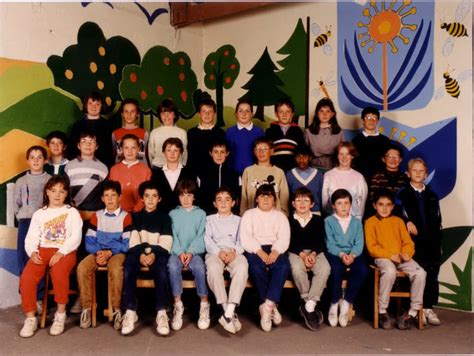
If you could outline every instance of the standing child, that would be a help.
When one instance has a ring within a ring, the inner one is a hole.
[[[91,324],[92,293],[93,289],[92,283],[94,279],[93,275],[99,266],[108,268],[108,283],[113,312],[114,328],[118,331],[121,327],[121,312],[120,308],[123,280],[123,265],[125,258],[125,254],[128,250],[131,226],[131,215],[120,208],[120,200],[121,190],[120,183],[115,181],[104,181],[101,198],[106,208],[95,212],[90,220],[88,229],[85,238],[85,247],[89,255],[82,260],[77,267],[77,276],[79,285],[82,310],[80,321],[80,328],[89,328]]]
[[[148,180],[139,185],[139,193],[144,205],[144,209],[132,215],[132,229],[127,256],[124,265],[124,289],[122,301],[122,306],[125,311],[121,331],[122,335],[128,335],[135,329],[134,325],[138,318],[136,312],[137,307],[136,292],[137,274],[142,266],[148,267],[153,278],[155,286],[155,308],[157,312],[156,320],[157,326],[156,330],[161,335],[169,335],[168,317],[166,312],[169,302],[169,282],[167,265],[172,244],[172,230],[170,217],[165,213],[157,209],[161,198],[156,184]]]
[[[236,215],[232,214],[232,208],[235,204],[235,200],[233,191],[226,187],[221,187],[216,191],[214,204],[217,209],[217,214],[207,216],[205,236],[205,244],[207,252],[205,259],[207,270],[207,281],[216,298],[216,302],[221,305],[223,309],[223,314],[218,320],[225,330],[233,334],[241,330],[241,324],[234,310],[240,303],[242,295],[245,289],[248,277],[248,262],[242,254],[243,250],[240,243],[238,234],[240,221],[240,217]],[[231,281],[228,294],[227,294],[223,275],[224,270],[228,271],[231,277]]]
[[[440,321],[437,315],[433,310],[433,306],[438,303],[439,291],[438,275],[441,263],[441,235],[442,221],[439,200],[436,194],[429,186],[424,184],[428,171],[425,161],[420,158],[413,158],[408,163],[408,175],[410,179],[410,184],[399,192],[398,199],[401,203],[404,217],[407,222],[406,226],[415,244],[415,253],[414,258],[426,272],[426,282],[423,299],[424,316],[430,325],[440,325]]]
[[[285,253],[290,243],[290,229],[288,218],[280,211],[274,208],[276,197],[274,186],[267,184],[263,184],[256,190],[256,199],[257,207],[246,211],[241,220],[240,231],[241,244],[244,249],[249,266],[249,274],[257,291],[260,302],[259,309],[261,318],[260,323],[261,329],[267,332],[271,331],[272,324],[281,325],[282,317],[277,308],[290,268],[288,258]]]
[[[138,138],[139,142],[138,160],[146,165],[148,164],[146,156],[146,150],[148,142],[148,132],[142,128],[139,127],[137,123],[140,113],[140,109],[137,100],[128,98],[123,100],[119,109],[122,119],[122,127],[113,131],[112,136],[112,141],[114,148],[115,163],[119,163],[124,159],[123,154],[121,141],[126,134],[133,134]]]
[[[381,270],[379,294],[378,298],[379,306],[379,324],[384,329],[392,329],[392,321],[387,312],[390,296],[390,292],[396,279],[396,271],[403,271],[408,275],[411,283],[410,293],[411,297],[410,309],[401,316],[397,323],[400,330],[411,329],[419,310],[423,307],[423,298],[426,276],[426,272],[412,259],[415,251],[413,243],[402,219],[391,215],[394,205],[394,199],[392,193],[388,191],[380,190],[374,194],[373,204],[377,214],[366,220],[365,234],[367,249],[371,257],[375,258],[375,265]]]
[[[43,207],[34,213],[32,219],[25,242],[26,253],[30,258],[20,278],[20,288],[22,300],[22,309],[26,315],[26,319],[20,333],[20,337],[31,337],[37,329],[37,321],[35,317],[36,307],[36,292],[38,283],[42,280],[49,266],[57,308],[50,331],[50,335],[59,335],[63,333],[66,316],[66,304],[68,303],[69,275],[76,263],[76,252],[81,240],[82,220],[77,210],[70,205],[69,184],[66,178],[55,176],[48,180],[44,189]]]
[[[53,131],[47,135],[46,140],[47,145],[49,149],[49,159],[44,168],[45,171],[52,176],[55,175],[63,175],[65,166],[69,161],[65,157],[65,151],[67,147],[67,138],[66,134],[61,131]]]
[[[253,113],[253,106],[248,100],[242,100],[237,103],[235,110],[235,116],[237,123],[226,131],[225,138],[230,146],[230,163],[232,168],[241,176],[245,168],[246,168],[254,163],[253,145],[256,139],[264,136],[264,131],[259,127],[254,125],[252,121]]]
[[[122,197],[121,201],[122,207],[126,212],[140,211],[143,206],[142,202],[138,193],[138,188],[141,183],[150,179],[151,177],[151,171],[145,163],[139,161],[138,157],[140,144],[139,138],[133,134],[128,133],[123,136],[120,142],[121,150],[123,158],[122,162],[115,164],[111,169],[109,177],[110,180],[118,181],[121,185],[122,193]]]
[[[291,267],[292,275],[301,297],[301,304],[299,308],[300,313],[304,319],[306,326],[311,330],[316,331],[324,320],[323,315],[317,307],[317,303],[319,302],[328,278],[330,274],[330,266],[325,256],[326,247],[324,225],[323,219],[318,215],[313,215],[310,210],[314,204],[314,197],[311,191],[305,187],[301,187],[294,192],[292,204],[295,211],[294,215],[289,219],[290,225],[291,237],[288,256]],[[308,278],[308,269],[313,273],[311,281]]]
[[[196,286],[196,291],[201,301],[200,305],[199,318],[197,325],[199,329],[204,330],[209,328],[210,322],[210,305],[208,299],[208,291],[206,283],[206,270],[204,260],[205,249],[204,236],[206,220],[205,212],[193,204],[197,186],[194,181],[185,179],[178,183],[177,189],[180,205],[170,212],[170,216],[172,221],[173,241],[172,252],[168,262],[168,266],[171,288],[174,299],[173,317],[171,323],[172,330],[179,330],[182,328],[184,307],[181,299],[182,289],[182,272],[183,268],[188,268],[193,274]]]
[[[328,316],[328,321],[332,327],[337,326],[338,321],[341,327],[346,327],[348,323],[350,309],[363,283],[369,272],[364,256],[362,255],[364,244],[364,238],[361,220],[351,214],[352,195],[346,189],[338,189],[331,196],[331,202],[335,213],[325,219],[326,241],[328,252],[328,260],[331,267],[331,273],[330,277],[331,285],[331,303]],[[342,297],[342,288],[341,286],[344,274],[349,266],[350,269],[344,297]]]

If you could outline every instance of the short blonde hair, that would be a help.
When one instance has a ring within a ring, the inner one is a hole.
[[[426,162],[421,158],[417,157],[417,158],[410,159],[408,162],[408,170],[410,170],[414,163],[420,163],[424,166],[425,170],[429,170],[428,169]]]

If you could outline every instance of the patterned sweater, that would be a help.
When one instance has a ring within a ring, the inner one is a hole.
[[[50,175],[45,172],[41,174],[34,175],[27,171],[26,174],[19,178],[15,183],[14,195],[15,207],[15,214],[17,219],[30,219],[35,211],[42,207],[44,186],[51,177]]]

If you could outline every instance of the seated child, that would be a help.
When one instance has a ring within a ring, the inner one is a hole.
[[[273,186],[269,184],[263,184],[257,190],[255,196],[257,207],[246,211],[241,220],[240,231],[241,242],[249,265],[249,273],[260,300],[259,312],[261,317],[260,323],[261,329],[267,332],[271,331],[272,323],[279,326],[283,320],[277,308],[290,268],[288,258],[285,253],[288,248],[290,240],[290,229],[288,218],[279,210],[275,208],[276,193]]]
[[[403,271],[408,275],[411,283],[411,298],[410,309],[399,318],[397,324],[400,330],[410,329],[414,323],[419,310],[423,307],[423,298],[426,276],[426,272],[413,260],[414,250],[414,245],[402,219],[391,214],[395,203],[391,192],[380,190],[374,194],[373,204],[377,214],[367,220],[365,226],[365,234],[367,249],[371,257],[375,258],[375,264],[381,271],[379,297],[379,325],[384,329],[392,329],[392,322],[387,310],[389,303],[389,295],[395,281],[397,271]]]
[[[415,251],[414,258],[426,272],[426,283],[424,291],[423,301],[424,315],[430,325],[440,325],[440,321],[437,315],[433,310],[433,306],[438,303],[439,291],[438,275],[441,263],[441,225],[442,221],[439,200],[436,194],[429,186],[424,184],[428,171],[425,161],[420,158],[413,158],[408,163],[408,175],[410,178],[410,184],[405,188],[400,191],[397,197],[401,204],[408,232],[409,232],[415,245]]]
[[[155,308],[157,312],[156,320],[157,326],[156,330],[161,335],[168,335],[170,330],[166,310],[169,304],[169,282],[167,265],[173,239],[170,215],[156,209],[161,200],[158,187],[153,181],[147,181],[140,184],[139,193],[145,207],[140,211],[132,214],[132,230],[126,259],[124,265],[124,287],[122,301],[122,309],[126,310],[122,323],[121,335],[128,335],[135,329],[134,323],[138,320],[136,311],[137,307],[136,292],[137,274],[142,266],[148,266],[155,285]]]
[[[205,249],[204,236],[206,220],[206,216],[204,211],[193,204],[194,198],[197,188],[196,183],[192,180],[185,179],[178,183],[177,190],[180,205],[169,213],[172,221],[173,243],[171,254],[168,263],[168,267],[171,289],[174,299],[173,317],[171,323],[172,330],[179,330],[182,328],[184,307],[181,300],[182,288],[182,271],[186,266],[193,274],[196,286],[196,291],[201,300],[199,313],[198,328],[202,330],[208,329],[210,324],[210,305],[208,299],[208,291],[206,283],[206,272],[204,260]]]
[[[148,132],[144,129],[138,126],[137,122],[140,114],[140,109],[137,100],[128,98],[123,100],[119,109],[122,119],[122,127],[113,131],[112,136],[112,141],[114,148],[114,152],[115,163],[119,163],[124,159],[123,154],[121,141],[125,135],[132,134],[138,138],[138,153],[137,157],[139,161],[147,165],[146,150],[148,142]]]
[[[207,252],[205,259],[207,270],[207,279],[209,286],[216,298],[216,302],[222,306],[223,310],[223,315],[219,318],[219,322],[225,330],[233,334],[241,330],[241,324],[235,312],[235,308],[239,305],[243,293],[245,289],[248,277],[248,262],[242,254],[243,250],[240,244],[238,233],[240,220],[240,217],[232,213],[232,208],[235,204],[235,200],[233,191],[226,187],[221,187],[216,191],[214,204],[217,209],[217,213],[207,217],[205,235],[205,244]],[[231,281],[228,294],[227,294],[223,275],[224,270],[228,271],[231,277]]]
[[[131,226],[131,215],[120,208],[121,187],[119,182],[113,181],[104,181],[101,198],[106,207],[94,213],[89,222],[89,226],[85,238],[85,249],[90,254],[80,262],[77,268],[77,276],[79,285],[82,310],[80,321],[80,328],[89,328],[91,324],[92,290],[93,275],[99,266],[108,268],[108,284],[113,310],[114,328],[118,331],[121,327],[121,312],[120,308],[123,280],[123,265],[125,258],[125,254],[128,250]]]
[[[20,288],[23,311],[26,315],[26,319],[20,333],[21,337],[31,337],[37,329],[37,320],[35,316],[36,308],[37,286],[43,278],[49,266],[54,292],[54,298],[57,305],[57,309],[50,331],[50,335],[59,335],[63,333],[66,316],[66,306],[68,302],[69,280],[70,273],[76,264],[76,252],[81,240],[82,220],[77,210],[70,205],[70,193],[68,180],[58,175],[49,179],[44,188],[44,206],[33,214],[30,227],[25,240],[26,253],[30,258],[20,278]]]
[[[364,240],[362,224],[360,219],[350,214],[352,201],[352,195],[346,189],[337,189],[331,196],[331,201],[334,213],[325,219],[326,243],[328,251],[327,258],[331,267],[331,273],[330,277],[331,285],[331,303],[328,315],[328,321],[332,327],[337,326],[338,322],[341,327],[347,327],[350,308],[354,301],[369,271],[363,254]],[[341,286],[344,274],[349,266],[350,269],[344,298],[342,298],[342,288]]]
[[[151,177],[151,171],[145,163],[139,161],[138,156],[140,144],[138,137],[133,134],[125,134],[120,141],[121,150],[123,159],[122,162],[116,164],[111,168],[109,178],[111,180],[118,181],[121,185],[122,194],[121,203],[122,209],[128,212],[140,211],[143,206],[142,202],[138,193],[138,188],[141,183],[150,179]]]
[[[314,168],[309,165],[312,155],[311,149],[307,145],[296,146],[295,155],[296,167],[286,172],[286,178],[288,185],[290,195],[293,195],[298,188],[304,187],[310,190],[313,196],[314,201],[311,208],[311,212],[314,214],[321,215],[321,209],[323,178],[323,173],[321,170]]]
[[[330,274],[330,266],[325,256],[326,245],[325,241],[324,220],[318,215],[313,215],[310,210],[314,203],[314,197],[311,191],[305,187],[301,187],[294,191],[292,205],[296,212],[289,219],[290,224],[291,238],[288,253],[293,279],[302,299],[299,311],[303,318],[307,327],[311,330],[316,331],[324,320],[323,315],[317,307],[317,303],[319,302],[328,278]],[[308,269],[313,273],[311,282],[308,277]]]
[[[44,168],[45,171],[52,176],[55,175],[63,175],[65,166],[69,161],[65,157],[65,151],[67,147],[67,138],[66,134],[61,131],[53,131],[47,135],[46,140],[47,145],[49,149],[49,159]]]

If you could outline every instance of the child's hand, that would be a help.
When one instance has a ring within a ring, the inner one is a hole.
[[[279,255],[279,252],[275,250],[272,250],[268,257],[267,261],[267,265],[273,264],[275,262]]]
[[[392,259],[390,260],[396,264],[402,263],[401,262],[400,256],[399,254],[395,254],[393,255],[392,255],[390,259]]]
[[[346,254],[343,258],[343,263],[347,266],[351,265],[354,261],[355,257],[351,254]]]
[[[187,256],[186,258],[186,253],[181,253],[179,256],[179,258],[181,262],[184,265],[182,266],[186,266],[186,262]]]
[[[39,265],[43,263],[43,261],[41,257],[38,252],[33,252],[30,258],[32,261],[34,263],[38,265]]]
[[[140,256],[140,260],[141,264],[145,266],[149,266],[152,265],[155,260],[155,254],[153,253],[151,253],[147,255],[145,254],[141,254]]]
[[[236,256],[236,252],[233,250],[232,250],[228,252],[227,251],[227,255],[225,263],[228,264],[232,263],[235,260]]]
[[[261,259],[265,264],[269,264],[266,262],[268,261],[268,257],[269,257],[267,253],[261,249],[256,252],[257,256],[261,258]]]
[[[401,253],[400,255],[401,259],[405,262],[407,262],[412,259],[405,253]]]
[[[302,250],[299,254],[299,256],[302,260],[305,265],[306,263],[307,254],[303,251]]]
[[[57,251],[51,258],[49,264],[50,267],[52,267],[57,263],[58,263],[61,258],[65,255]]]
[[[186,253],[185,256],[186,256],[185,261],[185,267],[188,267],[193,257],[192,253]]]
[[[417,236],[418,233],[415,224],[413,224],[410,220],[407,224],[407,229],[410,234],[414,236]]]
[[[222,262],[227,263],[226,261],[227,259],[227,252],[223,250],[221,250],[218,255],[219,258]]]

